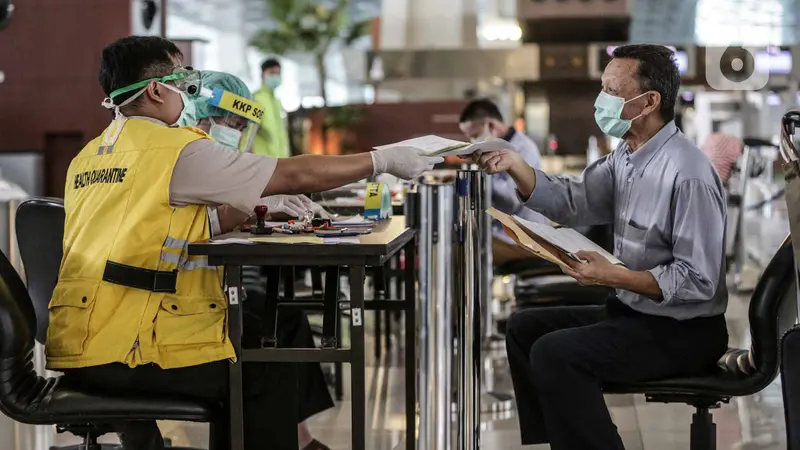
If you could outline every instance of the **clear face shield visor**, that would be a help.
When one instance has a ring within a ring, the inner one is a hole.
[[[211,124],[209,135],[222,144],[237,149],[242,152],[251,152],[254,139],[259,128],[264,111],[263,107],[253,101],[221,89],[214,89],[208,101],[210,105],[221,109],[231,114],[221,117],[210,118]]]

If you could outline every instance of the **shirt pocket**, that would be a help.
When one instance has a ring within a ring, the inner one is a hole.
[[[223,343],[227,332],[227,304],[223,298],[208,298],[186,297],[167,295],[163,300],[155,319],[154,330],[156,344],[160,346]]]
[[[639,251],[646,250],[647,244],[648,227],[641,222],[643,221],[638,221],[634,218],[630,218],[624,226],[624,238],[626,250],[631,251]]]
[[[85,345],[90,333],[90,320],[96,299],[99,283],[92,281],[77,280],[59,282],[55,289],[49,305],[49,322],[47,334],[46,355],[53,357],[78,356],[83,354]]]

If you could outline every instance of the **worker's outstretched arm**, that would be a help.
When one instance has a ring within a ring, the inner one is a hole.
[[[308,155],[279,159],[273,173],[262,194],[264,196],[279,194],[294,194],[318,192],[334,188],[378,174],[389,173],[403,179],[409,179],[421,175],[424,171],[432,169],[435,164],[444,161],[439,157],[428,157],[410,148],[394,148],[356,155],[340,156]]]
[[[181,207],[192,205],[229,205],[242,212],[250,214],[262,197],[279,194],[313,193],[337,187],[375,175],[386,173],[405,179],[415,178],[444,160],[439,157],[429,157],[414,149],[408,147],[379,150],[359,155],[339,156],[306,155],[282,159],[237,152],[212,141],[198,140],[186,146],[175,165],[170,183],[170,206]]]

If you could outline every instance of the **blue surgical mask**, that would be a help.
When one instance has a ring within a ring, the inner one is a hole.
[[[279,87],[282,82],[282,78],[280,74],[269,74],[264,76],[263,81],[265,86],[270,89],[274,90]]]
[[[223,145],[230,147],[234,150],[238,151],[242,133],[240,131],[223,125],[217,124],[211,118],[211,125],[209,129],[209,135],[216,141]]]
[[[613,96],[601,91],[595,102],[595,120],[600,129],[607,135],[618,138],[621,138],[631,129],[632,121],[642,116],[640,114],[632,119],[622,119],[621,115],[625,104],[644,96],[646,92],[628,100],[620,97]]]

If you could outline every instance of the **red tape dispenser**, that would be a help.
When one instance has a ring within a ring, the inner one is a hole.
[[[268,211],[268,206],[264,205],[258,205],[253,209],[256,215],[257,221],[256,225],[249,230],[251,234],[261,235],[265,235],[272,234],[274,231],[272,227],[267,226],[265,222]]]

